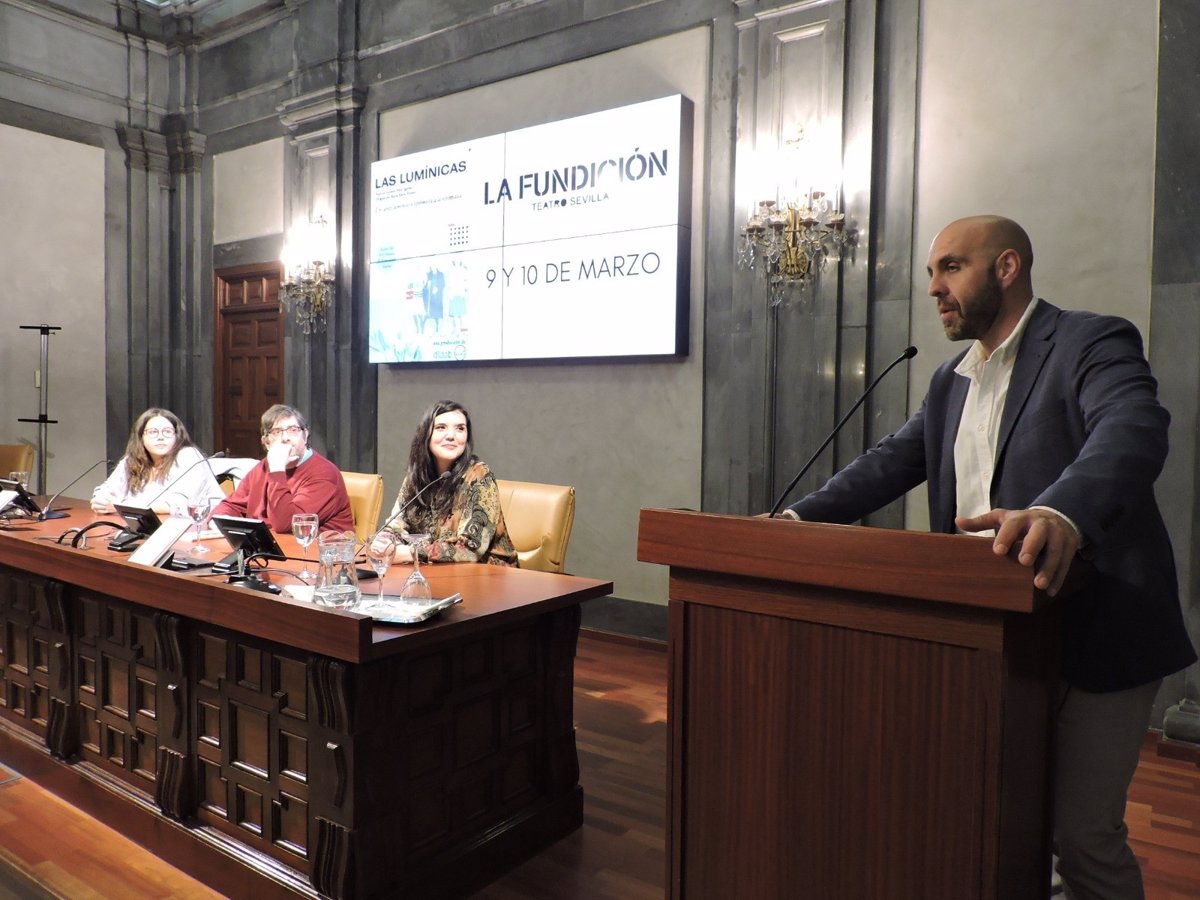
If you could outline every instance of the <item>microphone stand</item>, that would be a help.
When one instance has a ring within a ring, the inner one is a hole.
[[[244,548],[240,548],[236,551],[237,557],[237,573],[229,575],[227,583],[259,591],[275,594],[281,593],[281,588],[265,580],[259,575],[255,573],[247,573],[246,567],[249,562],[256,558],[260,558],[262,554],[256,553],[246,554]]]
[[[23,325],[18,327],[22,330],[35,330],[41,332],[40,366],[37,384],[39,391],[39,410],[37,418],[18,418],[18,422],[36,423],[38,427],[37,450],[37,493],[44,496],[46,479],[48,424],[57,424],[59,420],[48,418],[49,400],[49,336],[63,328],[43,323],[36,325]],[[59,515],[46,518],[60,518],[65,516]]]
[[[154,503],[165,495],[169,490],[177,484],[193,469],[202,463],[206,463],[215,482],[216,479],[211,466],[211,460],[217,458],[222,458],[226,455],[224,451],[218,451],[209,456],[207,456],[201,453],[201,458],[195,461],[186,469],[165,485],[161,491],[152,498],[150,502],[146,504],[147,508],[152,508]]]
[[[223,457],[225,451],[219,451],[209,456],[200,453],[201,458],[195,461],[166,484],[143,508],[151,513],[156,523],[161,524],[153,510],[153,504],[170,492],[172,488],[179,484],[188,473],[203,462],[207,463],[211,474],[211,459]],[[116,550],[124,552],[133,549],[134,545],[144,539],[149,532],[143,533],[124,528],[109,542],[109,549]],[[191,499],[179,491],[187,502]]]
[[[873,380],[862,394],[837,424],[780,495],[770,511],[770,517],[774,517],[779,511],[784,501],[822,452],[832,441],[850,418],[859,408],[882,379],[894,368],[902,362],[913,358],[918,352],[916,346],[909,346]]]
[[[46,521],[46,520],[66,517],[68,513],[52,510],[53,503],[67,491],[98,466],[107,463],[108,459],[100,459],[91,465],[51,498],[37,515],[37,521]]]
[[[447,470],[431,481],[418,491],[395,512],[376,530],[375,534],[386,529],[399,517],[404,514],[421,495],[436,484],[451,477],[451,471]],[[367,544],[368,538],[360,542],[354,552],[355,558]]]

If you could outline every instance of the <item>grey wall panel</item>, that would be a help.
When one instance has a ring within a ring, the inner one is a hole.
[[[39,416],[40,392],[36,378],[40,363],[41,333],[19,326],[48,324],[60,328],[48,336],[48,417],[58,423],[47,426],[45,488],[59,490],[104,454],[105,282],[105,149],[0,123],[0,233],[6,235],[0,247],[0,264],[8,276],[0,328],[0,357],[4,362],[0,382],[0,443],[38,442],[38,425],[16,421]],[[82,489],[86,496],[102,476]],[[36,472],[33,485],[42,480]]]
[[[198,102],[205,107],[250,90],[262,90],[264,86],[274,86],[285,82],[294,63],[295,25],[287,19],[275,22],[269,26],[205,49],[200,53]]]
[[[152,45],[99,26],[60,14],[57,9],[5,1],[0,3],[0,97],[72,119],[112,127],[116,122],[157,123],[167,109],[167,50],[160,45]]]
[[[1196,175],[1200,156],[1200,124],[1194,112],[1200,105],[1200,82],[1197,78],[1195,49],[1200,38],[1200,8],[1185,0],[1165,0],[1160,4],[1158,101],[1154,219],[1154,240],[1149,355],[1160,384],[1161,399],[1171,413],[1170,454],[1156,490],[1170,532],[1177,559],[1185,616],[1194,645],[1200,647],[1200,561],[1195,557],[1200,540],[1200,496],[1196,488],[1200,472],[1200,364],[1196,350],[1200,337],[1200,255],[1196,248],[1200,225],[1200,180]],[[1163,686],[1156,713],[1172,706],[1164,726],[1168,735],[1200,741],[1200,667],[1199,663]]]
[[[836,422],[840,405],[850,406],[865,377],[867,299],[865,291],[847,294],[843,289],[842,268],[834,261],[808,285],[793,288],[787,301],[772,307],[762,268],[737,273],[734,302],[751,331],[745,359],[713,360],[705,375],[708,383],[731,378],[747,404],[735,415],[752,440],[744,446],[748,455],[730,468],[747,476],[747,484],[730,489],[726,495],[727,511],[754,513],[768,510]],[[736,224],[741,225],[762,200],[794,201],[812,188],[836,193],[844,154],[845,72],[853,63],[847,59],[846,3],[831,2],[770,7],[748,5],[739,25],[739,69]],[[833,469],[837,457],[830,451],[789,495],[793,501],[819,484]],[[737,459],[729,435],[710,432],[705,451]],[[846,446],[861,447],[861,424],[855,422],[842,438]],[[718,503],[722,487],[706,476],[706,502]],[[722,422],[724,410],[708,405],[705,416]]]
[[[89,27],[78,20],[56,15],[50,9],[39,15],[36,7],[21,7],[0,4],[0,34],[4,35],[4,69],[21,72],[30,79],[87,87],[94,95],[123,100],[127,88],[124,43],[119,34],[107,29]]]

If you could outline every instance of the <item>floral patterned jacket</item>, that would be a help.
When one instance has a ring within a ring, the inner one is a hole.
[[[507,532],[500,503],[498,486],[495,478],[486,464],[477,460],[467,471],[455,494],[449,511],[435,521],[406,521],[406,516],[398,516],[388,528],[399,534],[406,531],[428,533],[429,539],[422,547],[421,557],[424,562],[479,562],[498,565],[517,566],[517,554]],[[394,516],[413,492],[407,475],[391,512]]]

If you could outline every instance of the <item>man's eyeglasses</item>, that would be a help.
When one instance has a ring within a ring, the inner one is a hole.
[[[165,428],[161,429],[155,428],[148,428],[143,431],[144,436],[155,438],[160,436],[167,439],[175,438],[176,432],[173,428]]]
[[[296,425],[291,425],[286,427],[270,429],[267,433],[271,438],[278,438],[286,435],[289,437],[297,437],[305,430]]]

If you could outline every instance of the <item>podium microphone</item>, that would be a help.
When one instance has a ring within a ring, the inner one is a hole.
[[[91,465],[63,488],[50,498],[37,515],[37,521],[46,521],[46,520],[66,517],[68,513],[53,510],[53,503],[67,491],[98,466],[108,462],[107,458],[102,458]]]
[[[873,380],[854,404],[836,425],[824,441],[812,455],[780,495],[771,510],[770,516],[774,517],[779,511],[787,497],[801,479],[809,470],[822,451],[830,444],[856,410],[862,405],[873,390],[890,371],[902,362],[909,360],[917,355],[918,351],[916,347],[910,345]]]
[[[147,503],[145,504],[146,508],[152,508],[155,502],[168,492],[169,489],[180,482],[191,470],[203,463],[208,463],[210,472],[212,474],[211,459],[223,458],[226,454],[222,449],[208,456],[201,454],[201,458],[195,461],[169,483],[156,495]],[[215,473],[213,476],[215,482]]]

